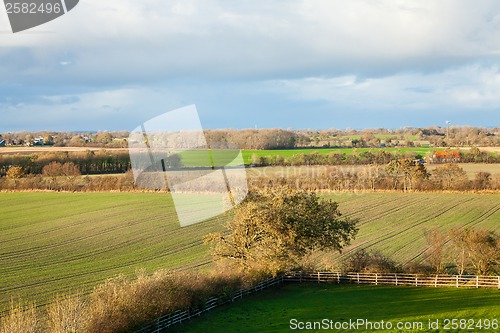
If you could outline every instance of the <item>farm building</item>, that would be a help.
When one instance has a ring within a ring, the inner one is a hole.
[[[5,147],[6,145],[6,141],[2,139],[0,139],[0,147]]]
[[[453,150],[440,150],[442,151],[438,151],[435,153],[430,161],[432,163],[454,163],[459,161],[460,160],[460,156],[458,152]]]

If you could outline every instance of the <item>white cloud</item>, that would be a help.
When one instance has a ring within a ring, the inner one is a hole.
[[[156,79],[175,76],[241,77],[300,76],[308,72],[339,74],[381,71],[387,73],[418,68],[425,70],[435,69],[436,61],[461,64],[473,58],[494,55],[500,50],[500,3],[493,0],[468,1],[462,0],[425,1],[419,0],[351,0],[347,1],[317,0],[301,0],[258,2],[252,1],[230,2],[226,0],[190,0],[167,2],[159,0],[134,1],[130,0],[84,0],[72,11],[60,18],[26,33],[0,36],[0,46],[12,48],[24,47],[38,59],[36,65],[46,68],[58,53],[65,51],[75,55],[74,69],[67,75],[82,79],[90,72],[102,81],[111,80],[115,77],[133,80],[138,77]],[[52,33],[35,33],[48,30]]]
[[[329,78],[321,77],[291,80],[269,81],[268,86],[276,92],[285,94],[291,99],[313,101],[325,101],[332,105],[376,111],[385,110],[400,110],[405,109],[424,110],[444,108],[469,109],[475,112],[479,109],[486,109],[495,110],[499,108],[500,102],[500,72],[498,66],[486,67],[474,65],[429,74],[413,73],[404,73],[378,78],[358,79],[354,76],[335,77]]]

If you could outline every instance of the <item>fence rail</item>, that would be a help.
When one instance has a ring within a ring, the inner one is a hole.
[[[494,288],[500,289],[500,276],[447,275],[440,275],[428,276],[417,274],[402,274],[380,273],[349,273],[345,274],[334,272],[293,272],[288,274],[284,277],[285,281],[296,282],[326,282],[360,284],[386,285],[405,286],[447,287]]]
[[[296,283],[309,282],[326,283],[349,284],[391,285],[400,286],[442,287],[491,288],[496,288],[500,290],[500,276],[442,275],[428,276],[416,274],[365,273],[314,272],[292,272],[283,276],[266,280],[259,283],[250,288],[245,289],[241,289],[228,297],[211,297],[204,304],[201,309],[194,311],[177,311],[160,317],[135,332],[136,333],[158,333],[162,332],[167,328],[198,316],[223,304],[229,303],[250,294],[287,282]]]
[[[136,333],[157,333],[162,332],[167,328],[177,324],[179,324],[192,318],[196,317],[221,305],[232,302],[247,295],[284,283],[284,277],[279,277],[277,278],[272,278],[261,282],[249,288],[239,290],[229,297],[212,297],[207,300],[202,307],[202,308],[195,311],[186,310],[181,312],[181,310],[161,316],[135,332]]]

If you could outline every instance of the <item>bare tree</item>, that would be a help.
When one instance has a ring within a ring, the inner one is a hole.
[[[430,265],[435,271],[435,273],[440,273],[444,272],[444,259],[446,239],[446,235],[437,228],[435,229],[429,230],[424,233],[427,242],[428,248],[428,254],[427,259]]]
[[[498,269],[498,265],[500,261],[500,237],[495,232],[486,230],[458,229],[454,229],[451,233],[452,239],[454,246],[454,252],[458,270],[461,275],[466,269],[469,264],[479,276],[493,273]]]

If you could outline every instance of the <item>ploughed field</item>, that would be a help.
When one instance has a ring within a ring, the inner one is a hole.
[[[224,229],[222,225],[229,214],[183,228],[179,226],[171,198],[168,194],[152,193],[72,193],[33,192],[29,193],[0,193],[0,311],[6,310],[11,297],[37,301],[38,306],[45,304],[58,293],[74,292],[79,290],[88,291],[104,280],[119,274],[132,275],[141,268],[151,271],[162,268],[173,269],[210,269],[211,259],[207,248],[202,241],[202,237],[211,232]],[[367,193],[360,194],[323,195],[339,202],[341,211],[346,214],[360,219],[360,232],[353,244],[343,252],[345,256],[357,247],[377,249],[401,262],[426,260],[424,230],[436,227],[446,230],[456,226],[477,227],[500,231],[500,196],[496,194],[410,193]],[[327,263],[339,255],[324,255],[320,258]],[[203,210],[211,207],[198,206],[192,209]]]

